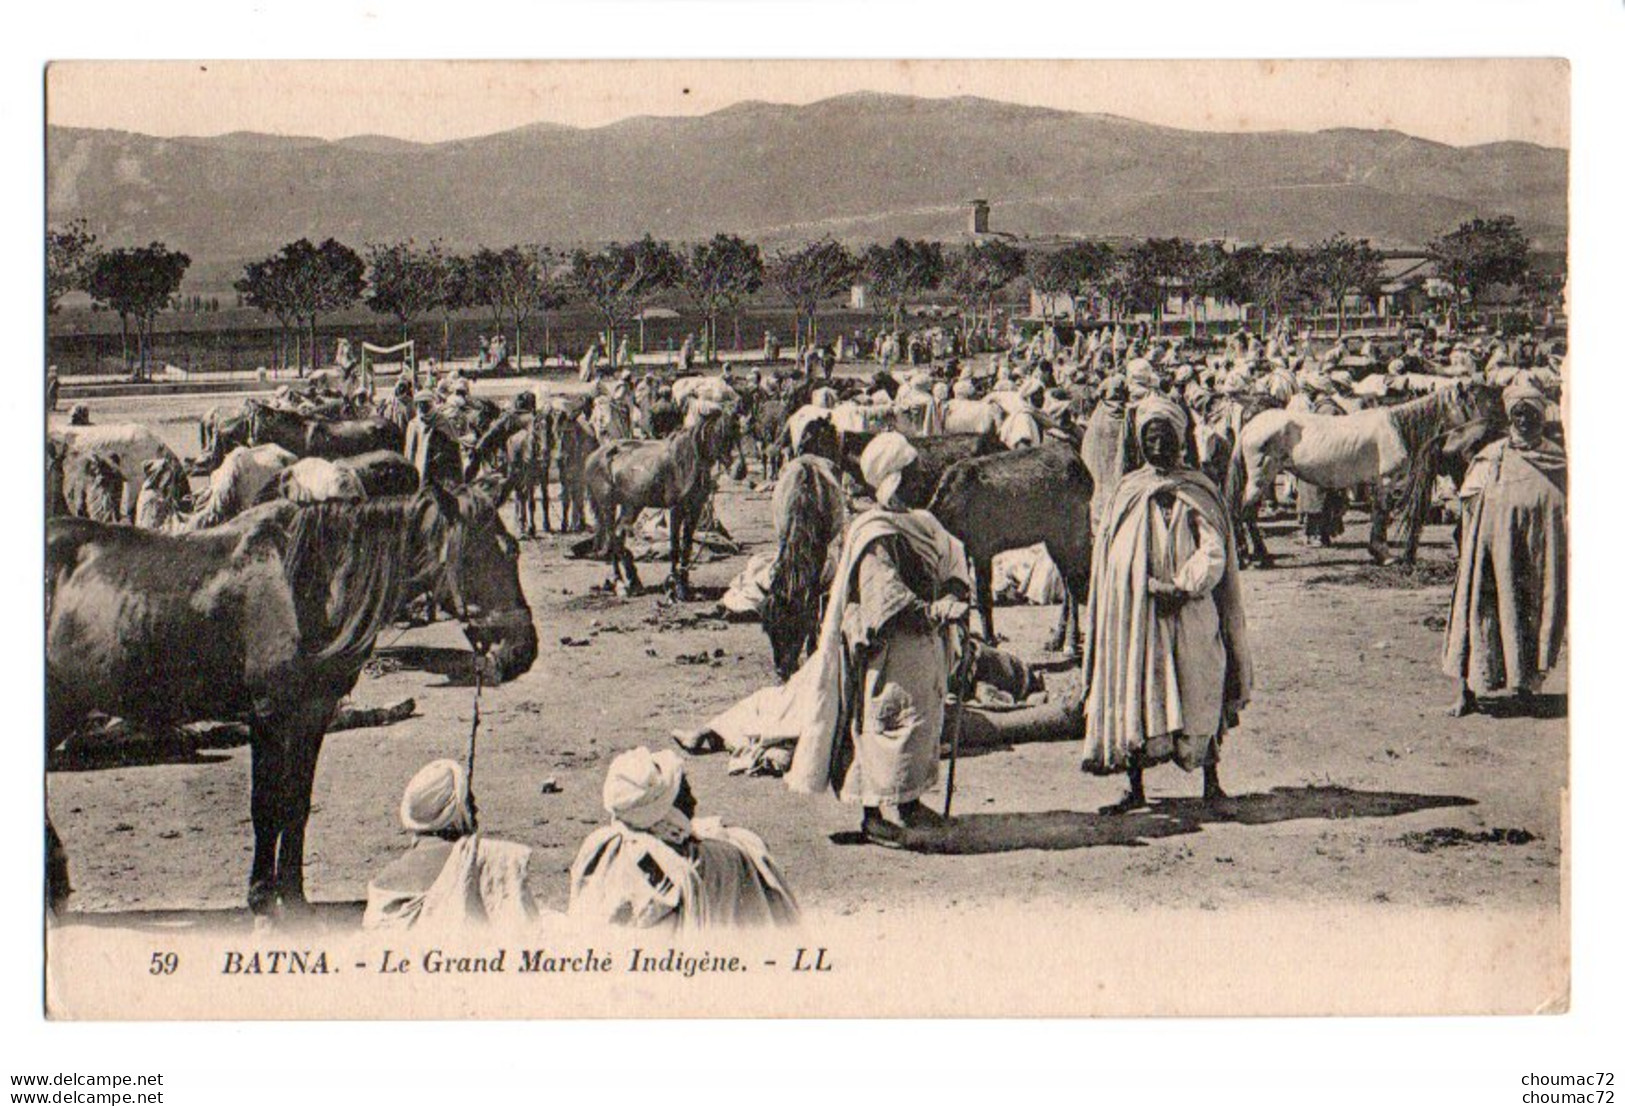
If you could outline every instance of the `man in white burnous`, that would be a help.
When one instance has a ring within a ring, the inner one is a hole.
[[[1220,743],[1248,701],[1252,678],[1235,544],[1219,491],[1186,461],[1189,420],[1183,407],[1156,393],[1133,406],[1133,429],[1144,464],[1123,476],[1103,511],[1092,578],[1081,672],[1084,686],[1084,771],[1094,774],[1127,773],[1129,787],[1121,800],[1101,811],[1118,814],[1147,807],[1142,775],[1145,768],[1172,760],[1186,770],[1203,769],[1203,800],[1220,807],[1226,798],[1217,771]]]

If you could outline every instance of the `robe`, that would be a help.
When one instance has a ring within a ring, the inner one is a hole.
[[[1567,566],[1566,458],[1560,449],[1545,440],[1530,448],[1520,448],[1505,438],[1482,449],[1468,468],[1460,493],[1462,508],[1461,540],[1457,577],[1445,637],[1443,668],[1446,674],[1465,681],[1475,694],[1511,689],[1537,690],[1544,674],[1555,664],[1565,635]]]
[[[1127,419],[1123,404],[1106,401],[1099,404],[1090,415],[1082,440],[1081,450],[1082,460],[1092,479],[1094,490],[1090,505],[1091,522],[1098,535],[1101,515],[1123,475],[1125,467]]]
[[[1084,701],[1084,769],[1100,775],[1125,770],[1133,753],[1147,766],[1172,759],[1188,770],[1215,761],[1218,740],[1227,724],[1233,725],[1250,694],[1251,673],[1234,540],[1218,492],[1205,477],[1188,468],[1162,473],[1147,465],[1123,477],[1104,513],[1092,575],[1082,655]],[[1146,584],[1153,575],[1186,590],[1192,597],[1170,615],[1159,612]]]
[[[799,919],[799,905],[761,837],[741,828],[724,826],[717,818],[695,819],[686,836],[639,831],[614,820],[587,837],[570,869],[570,917],[594,925],[617,925],[687,934],[703,929],[794,925]]]
[[[914,640],[882,654],[867,644],[855,649],[853,637],[882,625],[884,605],[904,598],[884,583],[885,571],[875,573],[866,592],[858,578],[862,561],[875,543],[888,537],[906,543],[938,592],[955,581],[969,589],[970,573],[962,546],[927,511],[893,512],[873,508],[854,519],[847,531],[821,623],[817,647],[786,683],[763,688],[707,722],[706,728],[718,734],[731,754],[730,771],[747,771],[777,751],[795,748],[785,779],[790,790],[811,795],[832,789],[844,800],[857,801],[859,788],[848,789],[860,693],[874,687],[882,697],[894,682],[904,690],[936,687],[931,650]],[[931,735],[920,718],[935,711],[929,702],[906,704],[894,692],[884,703],[872,704],[870,736],[877,739],[865,786],[901,793],[911,790],[936,770],[924,768],[926,747],[935,761],[940,731]],[[868,595],[869,611],[862,613],[858,595]],[[882,778],[889,764],[895,778]]]
[[[416,850],[394,864],[368,885],[363,930],[423,930],[454,931],[478,924],[517,929],[536,924],[537,912],[525,888],[531,849],[521,844],[484,838],[478,832],[461,838],[444,849],[445,858],[434,878],[425,887]],[[437,842],[425,842],[423,859],[436,860],[442,850]]]

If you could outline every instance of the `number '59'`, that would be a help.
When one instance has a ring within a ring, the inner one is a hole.
[[[153,952],[149,966],[149,974],[157,976],[174,974],[178,967],[178,955],[174,952]]]

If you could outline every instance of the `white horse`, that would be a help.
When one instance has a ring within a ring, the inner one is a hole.
[[[63,427],[50,431],[51,439],[62,443],[71,451],[83,453],[99,453],[116,459],[124,484],[120,513],[120,520],[133,521],[147,461],[163,459],[176,459],[174,454],[152,430],[140,423],[126,422]]]
[[[183,510],[186,486],[183,469],[174,457],[154,463],[144,471],[135,516],[137,526],[172,533],[195,531],[220,525],[260,501],[277,476],[299,460],[292,452],[271,443],[257,446],[234,448],[210,475],[208,486],[194,498],[195,509],[189,513]]]
[[[1232,456],[1229,477],[1232,502],[1243,516],[1256,509],[1264,493],[1279,473],[1287,472],[1324,489],[1351,489],[1363,484],[1377,485],[1372,500],[1370,551],[1378,564],[1387,559],[1386,529],[1387,511],[1382,481],[1400,472],[1436,435],[1472,421],[1496,401],[1497,388],[1466,381],[1459,381],[1397,406],[1359,411],[1340,417],[1276,409],[1260,412],[1243,426]]]
[[[310,457],[302,459],[275,475],[270,485],[271,493],[276,497],[298,503],[309,503],[329,501],[359,501],[367,498],[366,491],[358,475],[353,471],[321,458]]]

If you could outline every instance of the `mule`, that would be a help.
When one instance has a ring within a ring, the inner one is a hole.
[[[537,634],[517,576],[517,544],[505,531],[492,501],[475,489],[454,494],[432,486],[413,496],[353,503],[266,504],[215,530],[176,536],[76,519],[50,520],[46,536],[46,684],[48,748],[67,742],[93,710],[115,715],[152,729],[201,721],[246,721],[250,729],[253,856],[246,899],[255,915],[304,909],[303,850],[313,782],[322,741],[339,702],[354,686],[379,634],[412,588],[430,586],[460,620],[482,666],[500,681],[528,671],[537,653]],[[66,888],[59,883],[48,890],[58,902]]]
[[[1075,449],[1063,441],[958,461],[943,474],[928,509],[964,545],[975,576],[976,599],[986,640],[995,642],[992,561],[998,553],[1042,543],[1065,581],[1067,595],[1047,650],[1077,652],[1079,616],[1087,601],[1093,544],[1089,510],[1095,485]]]
[[[641,588],[634,560],[625,545],[625,533],[645,508],[669,510],[671,585],[676,599],[687,600],[691,594],[688,579],[694,533],[715,488],[714,468],[737,447],[737,420],[730,412],[720,411],[704,417],[663,441],[616,440],[599,447],[585,461],[584,480],[596,519],[595,549],[602,550],[612,570],[612,583],[633,595]]]

